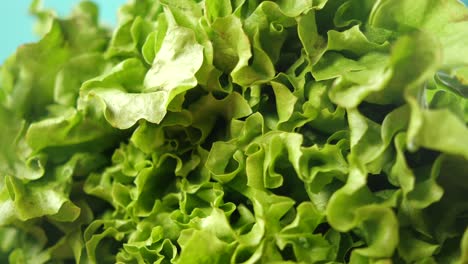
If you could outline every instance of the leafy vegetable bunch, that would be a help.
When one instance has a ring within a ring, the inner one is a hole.
[[[178,263],[182,264],[269,263],[468,263],[468,9],[456,0],[248,0],[133,0],[120,7],[118,28],[111,30],[98,24],[98,9],[92,2],[82,1],[67,19],[57,18],[52,11],[39,8],[39,1],[34,1],[30,10],[37,16],[42,39],[36,43],[23,45],[1,66],[0,99],[0,263]]]

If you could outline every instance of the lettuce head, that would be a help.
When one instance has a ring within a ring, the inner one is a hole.
[[[22,45],[0,67],[0,262],[20,264],[65,263],[251,264],[372,263],[468,263],[468,8],[456,0],[133,0],[119,8],[119,22],[114,30],[100,24],[97,5],[89,1],[80,2],[68,18],[57,17],[53,11],[42,9],[39,1],[33,1],[30,10],[37,19],[38,42]]]

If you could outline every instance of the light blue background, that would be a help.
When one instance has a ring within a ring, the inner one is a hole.
[[[28,10],[31,0],[0,0],[0,64],[15,51],[18,46],[24,43],[37,41],[38,37],[33,32],[34,19],[28,14]],[[116,24],[117,18],[117,10],[122,4],[128,2],[125,0],[94,0],[94,2],[98,4],[100,12],[100,18],[102,23],[112,26]],[[43,6],[47,8],[51,8],[57,11],[60,16],[67,16],[70,12],[73,6],[80,2],[79,0],[43,0]]]
[[[28,8],[31,0],[0,0],[0,64],[15,51],[17,47],[23,43],[36,41],[37,39],[32,30],[34,21],[35,20],[28,15]],[[101,22],[110,25],[115,25],[117,10],[127,0],[93,0],[100,6],[100,16]],[[59,15],[64,16],[68,15],[73,5],[80,1],[78,0],[43,0],[44,6],[57,10]],[[468,0],[462,0],[467,4],[468,4]]]

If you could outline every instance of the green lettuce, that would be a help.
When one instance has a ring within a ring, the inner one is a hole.
[[[260,1],[228,0],[131,0],[119,9],[119,24],[112,30],[99,24],[97,5],[83,0],[66,19],[56,16],[54,11],[41,9],[40,1],[33,1],[30,10],[37,19],[38,42],[23,45],[0,67],[0,263],[174,263],[179,264],[272,263],[468,263],[468,60],[468,9],[457,0],[333,0]]]

